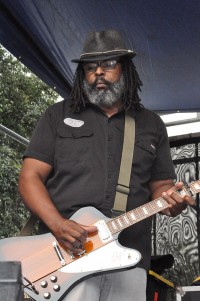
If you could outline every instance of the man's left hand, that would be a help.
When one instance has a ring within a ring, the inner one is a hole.
[[[184,183],[180,182],[176,184],[173,187],[162,193],[162,197],[168,202],[169,206],[168,208],[163,210],[162,213],[168,216],[174,217],[181,213],[185,208],[186,210],[187,205],[194,206],[195,204],[195,202],[193,198],[189,196],[187,196],[181,197],[177,192],[177,191],[182,189]]]

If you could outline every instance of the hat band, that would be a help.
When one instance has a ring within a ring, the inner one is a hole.
[[[83,53],[80,58],[82,58],[86,56],[92,56],[101,55],[113,53],[118,53],[119,51],[119,53],[123,52],[130,53],[135,53],[131,50],[122,49],[118,49],[116,50],[112,50],[101,52],[97,52]]]

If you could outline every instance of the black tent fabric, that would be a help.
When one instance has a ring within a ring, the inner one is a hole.
[[[200,2],[196,0],[150,0],[103,0],[99,1],[93,0],[0,0],[0,43],[18,58],[46,83],[53,87],[64,97],[69,94],[76,65],[71,63],[71,59],[79,57],[86,34],[90,31],[112,28],[119,30],[127,41],[127,45],[138,54],[134,60],[143,83],[141,96],[143,104],[148,108],[157,111],[199,111],[200,88]]]

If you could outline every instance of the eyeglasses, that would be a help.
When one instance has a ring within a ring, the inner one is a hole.
[[[105,71],[114,69],[119,61],[115,60],[106,60],[108,61],[104,61],[88,63],[83,64],[84,71],[87,73],[92,73],[96,72],[97,68],[100,67]]]

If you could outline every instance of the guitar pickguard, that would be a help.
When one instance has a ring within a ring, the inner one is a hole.
[[[74,273],[91,272],[95,273],[118,269],[121,268],[125,269],[135,265],[139,262],[141,258],[141,254],[137,251],[133,249],[127,248],[122,247],[117,241],[113,241],[109,243],[102,248],[97,249],[96,251],[84,256],[78,260],[61,268],[60,271],[67,273]]]

